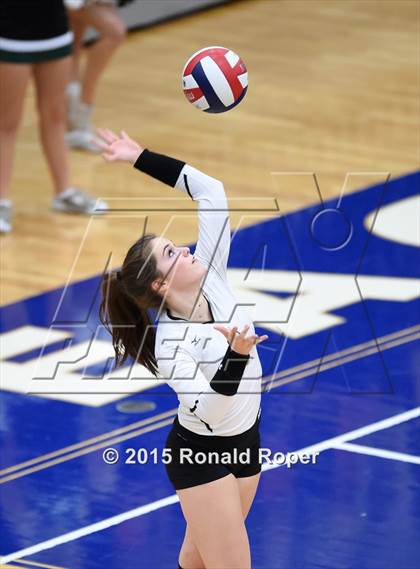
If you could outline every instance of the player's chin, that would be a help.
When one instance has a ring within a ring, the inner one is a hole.
[[[196,257],[191,264],[190,268],[188,269],[190,270],[192,274],[202,276],[206,273],[206,268]]]
[[[196,261],[196,262],[189,267],[186,271],[191,282],[197,283],[201,281],[206,272],[204,267]]]
[[[186,257],[182,267],[182,270],[195,273],[197,269],[199,269],[200,265],[199,260],[193,257]]]
[[[184,283],[184,285],[197,281],[200,276],[202,272],[199,265],[198,260],[194,263],[185,263],[178,266],[176,275],[176,279]]]

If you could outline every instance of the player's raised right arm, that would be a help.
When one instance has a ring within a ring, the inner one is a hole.
[[[120,136],[107,129],[97,129],[101,140],[98,144],[102,151],[102,155],[106,161],[123,161],[131,163],[137,169],[172,187],[182,191],[199,204],[199,235],[195,255],[203,263],[208,266],[212,266],[225,279],[230,246],[230,224],[228,204],[222,182],[202,172],[180,160],[150,151],[142,147],[123,131]]]

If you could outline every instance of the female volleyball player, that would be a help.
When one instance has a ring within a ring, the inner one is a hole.
[[[160,372],[177,394],[179,401],[178,413],[165,444],[172,459],[166,466],[168,475],[177,492],[187,524],[185,537],[179,556],[179,566],[185,569],[211,568],[246,569],[251,567],[249,542],[244,522],[255,496],[261,469],[258,455],[261,388],[261,368],[256,345],[268,337],[256,335],[250,315],[235,301],[227,279],[227,264],[230,242],[229,217],[223,183],[178,160],[144,149],[124,133],[119,136],[108,130],[99,129],[104,160],[130,162],[137,169],[189,195],[199,206],[199,240],[194,255],[185,247],[179,247],[166,238],[144,235],[129,249],[121,269],[104,275],[100,318],[112,335],[117,366],[130,355],[154,374]],[[147,311],[151,307],[158,308],[159,318],[156,334]]]

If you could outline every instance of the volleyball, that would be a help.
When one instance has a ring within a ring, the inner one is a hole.
[[[240,103],[246,94],[248,83],[248,74],[245,64],[239,56],[228,48],[217,46],[202,48],[190,57],[184,67],[182,74],[182,87],[185,95],[190,103],[200,110],[211,113],[222,113],[232,109]]]

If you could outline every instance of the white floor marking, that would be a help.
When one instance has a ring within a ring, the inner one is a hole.
[[[420,247],[420,236],[418,219],[420,215],[420,197],[416,195],[412,195],[398,200],[386,205],[381,205],[379,209],[369,213],[364,220],[364,224],[367,229],[372,228],[372,233],[384,239],[407,245]],[[372,224],[375,218],[374,227]]]
[[[170,505],[177,503],[179,500],[178,496],[175,494],[153,502],[93,524],[84,527],[15,552],[0,558],[0,563],[6,563],[41,552],[72,541],[119,524],[134,518],[139,517]],[[301,449],[293,452],[297,454],[313,454],[334,448],[338,445],[399,424],[420,417],[420,406],[408,411],[389,417],[386,419],[379,421]],[[279,467],[279,464],[268,464],[266,463],[261,466],[263,471]]]
[[[392,451],[385,449],[367,446],[360,445],[351,443],[342,443],[334,446],[335,449],[347,451],[356,453],[378,457],[388,459],[401,461],[410,463],[420,465],[420,456],[411,455],[409,454]]]
[[[335,448],[336,445],[344,443],[348,441],[363,437],[375,432],[386,429],[407,421],[420,417],[420,406],[409,411],[398,414],[385,419],[348,432],[293,452],[300,455],[312,454],[318,451],[318,453]],[[264,470],[268,470],[282,466],[277,464],[264,464],[262,468]]]
[[[80,538],[105,529],[136,517],[144,515],[153,511],[175,503],[180,500],[176,494],[156,501],[104,520],[67,533],[57,537],[0,558],[0,563],[4,564],[17,559],[35,554],[41,551],[52,548],[57,546]]]

